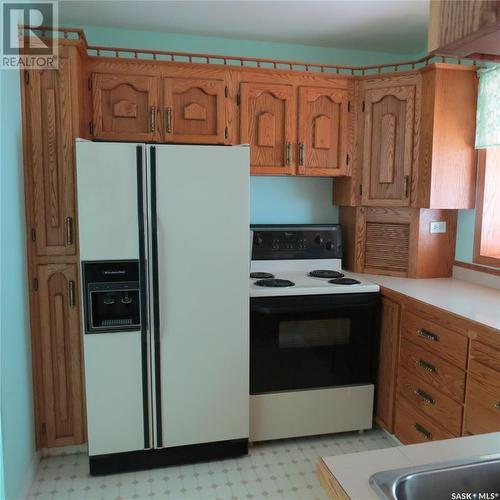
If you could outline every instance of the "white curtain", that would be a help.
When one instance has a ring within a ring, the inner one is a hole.
[[[500,65],[491,68],[479,70],[479,81],[476,130],[476,148],[480,149],[485,148],[500,146]]]

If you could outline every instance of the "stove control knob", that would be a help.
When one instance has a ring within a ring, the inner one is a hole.
[[[321,235],[317,234],[319,235],[316,235],[315,240],[314,240],[316,244],[321,244],[323,243],[323,239]]]
[[[261,235],[257,234],[256,233],[254,241],[257,246],[261,246],[263,243],[263,239]]]
[[[334,243],[332,241],[328,241],[326,244],[326,249],[330,251],[334,250],[335,246],[334,248]]]

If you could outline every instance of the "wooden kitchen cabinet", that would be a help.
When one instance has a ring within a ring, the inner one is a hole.
[[[417,111],[416,106],[420,91],[420,78],[416,75],[411,78],[394,77],[383,83],[367,80],[362,87],[363,111],[362,177],[363,181],[362,204],[368,206],[406,207],[410,205],[410,190],[411,176],[416,161],[415,138],[417,131],[416,115]]]
[[[294,152],[295,136],[295,99],[294,88],[290,85],[286,85],[266,83],[240,83],[240,144],[250,144],[250,165],[252,174],[287,175],[295,174],[295,156]]]
[[[41,439],[42,446],[65,446],[83,442],[85,434],[84,419],[82,367],[78,289],[78,264],[43,264],[36,267],[37,290],[35,292],[36,316],[33,322],[37,333],[37,343],[40,350],[40,364],[38,374],[42,377],[39,404]]]
[[[500,55],[500,3],[496,1],[481,1],[431,0],[430,7],[428,38],[428,51],[440,54],[453,55],[468,57],[498,59]]]
[[[58,70],[30,71],[25,73],[24,86],[25,128],[25,185],[28,208],[28,239],[33,242],[34,251],[37,256],[67,256],[76,254],[75,209],[75,192],[74,187],[75,177],[73,140],[78,128],[79,102],[77,93],[72,82],[76,75],[75,62],[63,52],[60,57]]]
[[[394,401],[396,390],[397,370],[399,343],[399,334],[401,310],[400,304],[386,297],[381,297],[381,317],[378,373],[376,393],[376,398],[375,421],[383,428],[392,433],[393,431],[393,419]]]
[[[163,117],[164,137],[166,142],[202,144],[224,144],[227,134],[225,115],[227,88],[224,80],[189,78],[163,78]]]
[[[103,73],[92,74],[93,132],[93,137],[101,140],[124,141],[142,141],[147,142],[159,140],[159,126],[158,122],[159,112],[158,77],[131,74]]]
[[[347,175],[351,153],[349,149],[349,123],[350,101],[349,89],[341,89],[314,87],[300,87],[298,98],[298,147],[297,156],[298,174],[324,176]]]

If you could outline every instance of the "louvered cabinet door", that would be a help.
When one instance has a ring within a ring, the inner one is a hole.
[[[298,173],[302,175],[314,175],[323,176],[346,175],[349,161],[348,141],[349,91],[344,89],[333,89],[313,87],[301,87],[299,91],[298,136],[298,150],[297,155]]]
[[[73,121],[79,112],[77,104],[72,95],[72,60],[66,57],[60,57],[58,70],[30,71],[24,90],[25,116],[25,178],[28,218],[30,222],[29,237],[33,242],[36,256],[54,256],[75,255],[77,251],[76,244],[75,211]]]
[[[42,386],[40,392],[39,407],[42,447],[73,445],[84,442],[84,420],[81,346],[78,293],[78,273],[76,264],[44,264],[36,266],[36,279],[38,283],[38,290],[34,292],[37,306],[36,330],[40,348],[40,369],[37,373],[43,378],[36,383]]]
[[[242,83],[240,87],[241,102],[240,109],[240,143],[245,144],[250,144],[250,161],[252,174],[285,175],[295,174],[294,146],[295,142],[295,107],[293,87],[289,85],[249,83]]]
[[[225,80],[219,80],[188,78],[164,78],[163,83],[163,119],[164,137],[167,142],[203,144],[224,144],[226,135],[225,110]]]
[[[94,138],[105,140],[146,142],[159,140],[159,132],[158,119],[159,115],[158,100],[158,78],[151,76],[130,75],[118,74],[99,74],[92,75],[93,125],[93,134]]]
[[[416,99],[417,85],[411,85],[391,86],[371,89],[367,88],[364,92],[364,127],[362,152],[363,156],[363,174],[362,203],[366,206],[385,206],[404,207],[410,205],[411,176],[416,159],[415,137]]]

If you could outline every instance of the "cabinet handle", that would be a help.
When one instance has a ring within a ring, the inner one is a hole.
[[[416,360],[417,365],[423,368],[428,371],[433,373],[437,373],[437,369],[435,366],[428,362],[422,359],[417,359],[419,360]]]
[[[71,307],[75,307],[75,281],[71,280],[70,280],[68,284],[68,296],[69,306]]]
[[[285,149],[285,164],[288,166],[292,165],[291,164],[291,144],[290,142],[286,142]]]
[[[404,178],[404,187],[405,197],[407,198],[409,197],[409,193],[410,181],[409,175],[405,175]]]
[[[150,109],[150,132],[155,132],[156,128],[156,106],[152,106]]]
[[[496,402],[495,407],[494,405],[495,409],[500,410],[500,401]]]
[[[65,223],[66,235],[66,245],[69,246],[73,244],[73,218],[68,216],[66,219]]]
[[[414,423],[414,428],[428,440],[432,440],[432,434],[427,429],[417,422]]]
[[[419,388],[414,391],[415,395],[428,404],[433,405],[435,405],[436,401],[428,394]]]
[[[419,329],[418,331],[418,335],[428,340],[432,340],[433,341],[438,342],[440,338],[439,335],[433,333],[427,330],[423,329]]]
[[[165,110],[165,128],[167,133],[172,133],[172,109],[171,107],[167,107]]]
[[[298,162],[299,166],[303,166],[304,164],[304,145],[301,141],[298,145]]]

